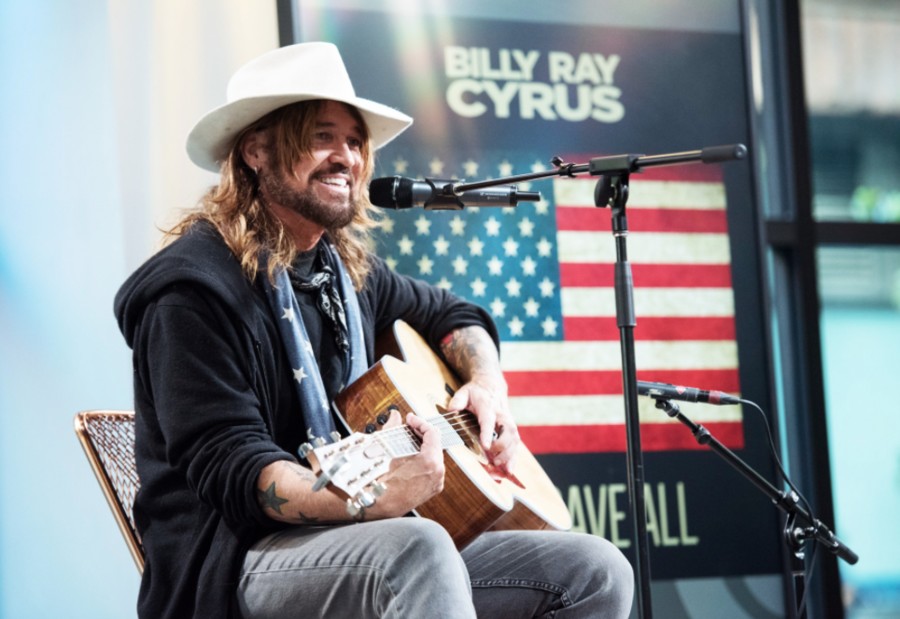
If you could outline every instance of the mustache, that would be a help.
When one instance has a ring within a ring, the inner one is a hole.
[[[355,180],[350,173],[350,168],[344,164],[338,163],[332,163],[326,168],[318,170],[311,175],[314,178],[335,174],[347,174],[350,178],[351,181]]]

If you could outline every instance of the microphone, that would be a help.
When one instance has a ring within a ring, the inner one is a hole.
[[[460,183],[454,180],[427,179],[423,181],[397,176],[372,179],[369,188],[370,203],[383,208],[396,209],[406,209],[414,207],[422,207],[429,210],[459,210],[467,206],[482,206],[501,207],[516,206],[519,201],[538,201],[542,198],[539,192],[519,191],[516,185],[506,185],[466,191],[457,193],[454,186]]]
[[[736,396],[719,391],[711,390],[706,390],[690,387],[678,386],[666,383],[637,381],[638,394],[657,398],[677,400],[691,402],[701,402],[716,405],[733,405],[741,403],[741,399]]]

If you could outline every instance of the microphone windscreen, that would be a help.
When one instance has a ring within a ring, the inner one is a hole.
[[[394,187],[397,177],[387,177],[383,178],[377,178],[372,180],[369,185],[369,198],[372,204],[382,207],[390,208],[394,207],[393,201]]]
[[[372,204],[379,207],[395,209],[402,208],[409,208],[413,205],[412,194],[412,188],[413,182],[398,176],[393,176],[373,179],[370,183],[369,188],[369,197]]]

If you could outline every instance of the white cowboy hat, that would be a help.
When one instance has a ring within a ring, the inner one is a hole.
[[[199,120],[188,135],[186,147],[190,159],[201,168],[217,172],[221,161],[226,157],[236,136],[245,128],[271,111],[295,102],[316,99],[327,99],[346,103],[358,109],[366,123],[374,148],[381,148],[412,124],[412,118],[388,106],[366,99],[357,97],[338,49],[332,43],[312,42],[287,46],[268,52],[244,65],[230,79],[227,89],[227,103],[209,112]]]

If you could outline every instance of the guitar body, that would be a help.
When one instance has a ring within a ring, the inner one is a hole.
[[[452,446],[444,445],[446,474],[444,491],[421,505],[416,511],[417,515],[435,520],[447,529],[459,549],[483,532],[490,530],[528,529],[570,529],[571,523],[569,512],[552,482],[526,447],[521,445],[515,460],[514,480],[494,474],[478,442],[477,429],[462,423],[452,423],[461,441]],[[393,408],[399,409],[403,418],[409,411],[427,419],[441,413],[460,384],[456,377],[420,336],[406,322],[396,321],[389,336],[379,344],[387,353],[361,377],[341,393],[334,401],[340,416],[350,432],[371,432],[381,428]]]

